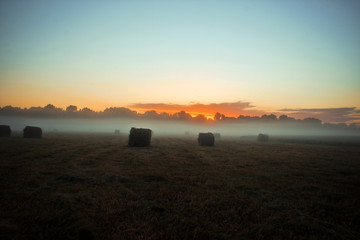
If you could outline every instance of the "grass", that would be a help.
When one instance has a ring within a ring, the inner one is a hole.
[[[259,143],[254,141],[234,139],[218,141],[215,147],[199,147],[195,139],[187,138],[154,137],[150,148],[127,148],[127,137],[111,135],[58,134],[45,135],[43,139],[25,139],[18,137],[0,139],[0,239],[214,239],[360,239],[360,160],[360,148],[356,146],[305,144],[278,142]]]

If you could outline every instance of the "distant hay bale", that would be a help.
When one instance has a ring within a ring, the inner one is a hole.
[[[220,133],[214,133],[214,136],[215,140],[220,140],[221,136]]]
[[[136,128],[132,127],[130,131],[129,140],[129,141],[128,145],[132,147],[145,147],[150,145],[151,141],[152,131],[149,129],[140,128]]]
[[[269,140],[269,136],[266,134],[264,134],[260,133],[257,137],[257,141],[264,142],[270,141]]]
[[[26,138],[41,138],[42,136],[42,129],[38,127],[30,126],[26,126],[23,131],[23,137]]]
[[[115,129],[114,133],[117,135],[121,134],[120,133],[120,130],[119,129]]]
[[[11,135],[11,130],[10,126],[6,125],[0,125],[0,137],[10,137]]]
[[[213,134],[209,132],[210,133],[199,133],[198,138],[198,142],[200,146],[214,146],[215,140],[214,136]]]

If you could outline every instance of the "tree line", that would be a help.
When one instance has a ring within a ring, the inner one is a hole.
[[[79,109],[74,105],[68,105],[65,109],[56,107],[52,104],[48,104],[43,107],[37,107],[23,108],[10,106],[0,107],[0,115],[5,116],[17,116],[40,117],[68,117],[72,118],[76,117],[81,118],[92,118],[115,117],[123,117],[141,119],[164,120],[172,120],[198,122],[207,122],[246,123],[274,123],[303,124],[317,126],[324,126],[336,128],[350,128],[359,129],[355,123],[347,125],[346,123],[330,124],[332,123],[324,123],[319,119],[311,117],[302,119],[297,119],[284,115],[277,116],[274,114],[265,114],[261,116],[248,116],[240,115],[237,117],[230,117],[218,112],[214,115],[213,119],[209,118],[202,114],[199,114],[193,117],[192,115],[184,111],[180,111],[172,114],[166,112],[158,113],[153,110],[147,111],[143,113],[138,113],[138,112],[125,107],[111,107],[107,108],[102,111],[95,111],[86,107]]]

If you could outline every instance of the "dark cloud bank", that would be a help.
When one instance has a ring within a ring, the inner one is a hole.
[[[308,116],[312,116],[312,117],[320,119],[325,122],[346,123],[346,122],[355,121],[360,119],[360,110],[359,110],[354,107],[350,107],[346,108],[324,108],[302,109],[280,109],[279,111],[283,113],[285,113],[293,117],[298,118],[304,118]]]

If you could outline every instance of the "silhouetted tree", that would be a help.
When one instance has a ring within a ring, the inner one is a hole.
[[[85,107],[81,109],[80,112],[85,113],[94,113],[94,111],[89,108]]]
[[[236,121],[237,119],[238,118],[232,117],[228,117],[224,115],[222,117],[222,121]]]
[[[51,104],[49,104],[45,106],[44,109],[44,110],[49,111],[53,111],[57,108],[53,105]]]
[[[197,115],[197,116],[193,118],[193,120],[199,122],[203,122],[207,121],[207,118],[202,114],[201,114]]]
[[[218,111],[214,116],[214,120],[216,121],[220,121],[221,119],[222,113],[221,115]]]
[[[303,122],[309,124],[317,125],[321,125],[322,121],[321,123],[321,120],[314,118],[307,118],[303,119]]]
[[[43,111],[49,114],[59,114],[63,112],[63,109],[59,108],[57,108],[53,105],[51,104],[46,105],[43,109]]]
[[[191,120],[192,118],[192,116],[184,111],[179,111],[181,112],[174,113],[172,116],[172,118],[179,120]]]
[[[264,114],[261,118],[262,120],[269,121],[276,121],[277,119],[276,115],[272,114],[268,115]]]
[[[43,111],[43,108],[39,107],[30,107],[28,111],[35,113],[38,113]]]
[[[150,110],[152,111],[147,111],[141,116],[148,119],[159,119],[162,117],[154,110]]]
[[[66,112],[72,113],[77,111],[77,106],[71,105],[70,105],[66,108]]]
[[[23,109],[22,109],[18,107],[13,107],[9,105],[6,106],[0,109],[0,112],[3,113],[18,113],[23,112]]]
[[[241,121],[251,122],[255,122],[260,120],[260,117],[256,116],[249,116],[239,115],[239,117],[237,119]]]
[[[278,120],[281,121],[294,121],[295,119],[291,117],[289,117],[286,115],[282,115],[280,116],[279,116]]]
[[[81,109],[78,112],[79,115],[83,117],[91,117],[99,115],[96,112],[89,108],[85,107]]]
[[[169,113],[163,112],[158,115],[162,118],[161,119],[167,120],[171,118],[171,115]]]
[[[111,108],[107,108],[102,112],[106,115],[111,116],[116,116],[133,117],[137,117],[138,115],[136,111],[133,111],[127,108],[121,107],[109,107]]]

